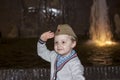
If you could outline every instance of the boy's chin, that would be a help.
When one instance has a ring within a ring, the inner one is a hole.
[[[68,54],[62,53],[57,53],[62,56],[64,56]]]

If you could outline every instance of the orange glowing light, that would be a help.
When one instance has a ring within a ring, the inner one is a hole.
[[[98,46],[102,46],[100,47],[105,46],[109,46],[117,44],[115,43],[117,42],[109,41],[103,41],[105,42],[97,40],[96,39],[95,44]]]

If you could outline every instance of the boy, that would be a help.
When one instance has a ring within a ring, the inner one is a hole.
[[[78,57],[76,52],[72,49],[76,46],[77,38],[77,37],[70,26],[67,24],[60,24],[62,25],[58,25],[56,32],[54,33],[50,31],[44,33],[40,36],[40,40],[38,41],[37,46],[38,55],[42,57],[45,60],[50,62],[51,64],[51,79],[49,80],[85,80],[83,75],[84,69]],[[53,38],[54,38],[54,50],[52,51],[48,50],[46,46],[46,40]]]

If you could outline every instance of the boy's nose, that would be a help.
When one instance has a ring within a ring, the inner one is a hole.
[[[60,42],[57,46],[57,47],[61,47],[61,46]]]

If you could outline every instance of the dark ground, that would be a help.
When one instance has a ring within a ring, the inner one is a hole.
[[[38,39],[36,38],[19,38],[9,39],[4,38],[0,39],[0,68],[35,68],[39,67],[44,68],[42,67],[47,68],[51,67],[50,66],[50,64],[42,59],[37,55],[37,43]],[[81,37],[81,39],[79,39],[79,41],[75,49],[76,50],[81,61],[84,66],[92,66],[97,65],[97,63],[93,64],[92,60],[89,60],[89,57],[93,55],[94,53],[95,55],[95,51],[93,50],[97,49],[101,50],[101,51],[109,53],[110,51],[110,58],[112,58],[112,64],[109,65],[120,65],[120,43],[119,45],[111,46],[100,48],[96,48],[95,46],[83,44],[87,41],[87,38]],[[47,44],[49,49],[53,49],[53,45],[49,45],[53,43],[53,40],[49,40]],[[104,65],[108,65],[106,64],[101,64]],[[99,65],[99,62],[98,63]]]

